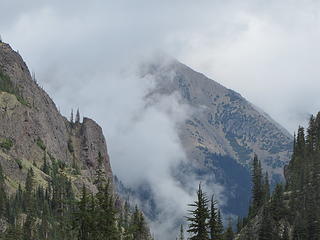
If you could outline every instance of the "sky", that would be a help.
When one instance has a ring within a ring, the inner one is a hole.
[[[183,191],[169,174],[170,167],[184,160],[185,156],[175,127],[193,111],[179,103],[179,95],[160,99],[156,105],[146,107],[144,95],[155,85],[153,79],[140,79],[137,67],[141,62],[147,62],[156,54],[160,52],[171,56],[229,88],[238,92],[248,100],[262,109],[292,133],[297,129],[298,125],[304,125],[311,114],[320,110],[320,69],[319,65],[320,55],[320,1],[310,0],[240,0],[164,0],[160,1],[150,0],[61,1],[31,0],[33,1],[1,0],[0,31],[3,41],[7,42],[22,55],[39,82],[55,101],[62,114],[69,116],[71,109],[80,108],[81,114],[92,118],[102,125],[107,141],[113,170],[125,183],[134,186],[146,180],[156,189],[157,200],[167,207],[174,192],[176,196],[172,204],[163,214],[167,219],[169,214],[180,215],[185,211],[185,205],[191,201],[194,196],[188,192]],[[222,190],[216,185],[218,198]]]

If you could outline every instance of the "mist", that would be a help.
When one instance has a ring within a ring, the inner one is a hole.
[[[160,51],[175,58],[227,87],[237,91],[250,101],[265,111],[292,133],[300,125],[304,125],[310,114],[315,113],[320,109],[320,100],[318,96],[320,70],[318,66],[320,55],[318,44],[320,39],[320,3],[312,0],[258,1],[248,0],[239,2],[234,0],[222,1],[217,0],[191,1],[149,1],[145,0],[133,1],[115,0],[83,2],[75,1],[44,1],[34,0],[27,3],[13,0],[9,1],[1,1],[0,31],[3,41],[7,42],[23,56],[31,71],[35,72],[37,80],[55,101],[62,114],[68,117],[72,109],[80,108],[81,115],[93,118],[102,126],[107,140],[113,171],[124,183],[133,188],[144,182],[148,182],[152,187],[154,196],[163,211],[151,228],[160,239],[166,239],[169,227],[186,214],[187,204],[193,201],[199,180],[190,178],[188,192],[170,175],[170,170],[186,158],[178,136],[177,125],[185,120],[194,111],[188,106],[181,104],[179,95],[174,94],[165,98],[161,97],[151,104],[145,97],[155,85],[154,79],[149,76],[140,77],[139,66],[153,59]],[[220,204],[224,205],[223,189],[218,185],[213,187]]]

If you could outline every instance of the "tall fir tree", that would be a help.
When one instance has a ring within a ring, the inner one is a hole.
[[[234,233],[232,227],[232,219],[230,218],[229,217],[228,224],[227,228],[224,234],[224,240],[234,240]]]
[[[270,198],[270,186],[268,172],[265,172],[263,184],[263,191],[264,203],[268,202]]]
[[[73,109],[71,109],[70,121],[72,125],[74,122]]]
[[[222,219],[221,212],[222,211],[218,210],[217,215],[217,230],[216,232],[217,240],[221,240],[223,238],[224,228]]]
[[[210,215],[209,224],[210,236],[210,240],[214,240],[218,239],[219,235],[218,230],[218,219],[217,206],[216,208],[217,203],[214,199],[214,195],[212,195],[210,203]]]
[[[75,122],[76,123],[80,123],[80,115],[79,108],[78,108],[76,113]]]
[[[202,191],[201,184],[199,184],[199,187],[197,193],[197,199],[193,204],[189,204],[189,206],[194,208],[195,209],[189,211],[189,212],[191,216],[186,218],[189,222],[189,228],[187,231],[192,235],[189,240],[209,240],[209,236],[208,232],[209,222],[208,223],[209,216],[209,212],[207,204],[208,204],[208,200],[204,192]]]
[[[270,209],[269,209],[266,207],[264,207],[262,211],[262,221],[258,232],[259,240],[272,240],[273,236],[273,231],[271,223],[271,218]]]
[[[263,203],[263,187],[261,162],[258,159],[258,157],[255,153],[253,161],[252,174],[252,185],[253,183],[252,190],[252,215],[254,216],[262,205]]]
[[[0,165],[0,217],[3,217],[5,214],[7,200],[7,196],[5,188],[5,177],[3,171],[1,163]]]
[[[180,230],[178,240],[184,240],[184,231],[182,223],[180,226]]]

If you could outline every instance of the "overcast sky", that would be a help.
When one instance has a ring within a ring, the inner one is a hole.
[[[20,52],[31,70],[35,72],[39,83],[47,90],[65,116],[69,116],[70,109],[79,107],[82,114],[93,118],[101,124],[106,136],[114,170],[123,180],[133,184],[140,181],[146,172],[150,175],[145,177],[152,183],[157,184],[159,199],[167,199],[175,192],[185,205],[190,199],[190,195],[180,190],[174,181],[167,176],[169,168],[185,157],[174,126],[185,118],[189,111],[186,106],[179,106],[175,97],[160,100],[157,106],[145,110],[143,96],[152,86],[152,81],[140,81],[135,73],[137,64],[148,59],[156,52],[163,51],[227,87],[237,91],[243,96],[269,114],[292,133],[299,124],[304,124],[309,115],[320,110],[320,15],[320,1],[314,0],[219,0],[161,0],[107,0],[101,1],[57,0],[53,1],[37,0],[28,1],[8,0],[1,0],[0,11],[0,33],[4,41]],[[167,116],[167,109],[173,106],[180,110],[173,116]],[[133,162],[142,168],[125,168]],[[157,180],[167,178],[165,188]],[[142,166],[148,165],[147,171]],[[171,209],[178,209],[175,204]]]
[[[320,2],[312,0],[272,0],[268,1],[204,0],[200,1],[176,0],[152,1],[148,0],[126,1],[84,1],[49,1],[37,0],[27,1],[1,0],[0,32],[4,40],[8,42],[23,55],[31,69],[35,71],[40,81],[65,113],[74,105],[82,105],[80,99],[73,100],[66,96],[69,92],[68,85],[72,85],[76,77],[79,85],[83,84],[103,69],[114,69],[136,61],[141,57],[155,50],[162,50],[226,86],[237,91],[249,100],[263,109],[292,133],[310,113],[320,110],[319,86],[320,28],[319,14]],[[73,86],[79,91],[73,91],[72,97],[76,97],[81,90],[82,86]],[[86,113],[95,116],[93,112]]]

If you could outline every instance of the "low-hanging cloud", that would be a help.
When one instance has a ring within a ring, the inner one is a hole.
[[[153,193],[163,211],[154,225],[158,228],[158,233],[167,231],[174,221],[185,214],[186,204],[191,202],[195,194],[184,189],[171,177],[170,169],[186,158],[179,140],[176,125],[187,117],[194,110],[180,103],[178,94],[159,99],[151,104],[145,97],[154,86],[155,82],[151,77],[140,77],[137,67],[141,62],[146,62],[155,51],[163,51],[230,88],[238,91],[256,105],[263,109],[290,131],[294,131],[298,124],[303,124],[309,115],[320,109],[320,100],[318,96],[320,70],[318,66],[320,54],[318,45],[320,38],[320,2],[309,0],[287,0],[281,1],[247,0],[243,1],[231,0],[206,0],[202,1],[180,0],[171,0],[157,1],[143,0],[133,1],[125,0],[89,1],[44,1],[36,0],[25,2],[14,0],[5,0],[1,2],[0,33],[4,41],[8,42],[21,53],[32,71],[35,71],[38,82],[49,92],[63,114],[68,116],[71,109],[79,107],[82,114],[93,118],[101,124],[106,136],[114,172],[126,183],[134,187],[147,180],[154,189]],[[213,187],[222,205],[225,201],[222,187],[218,185]],[[189,189],[195,189],[199,180],[191,177]]]

